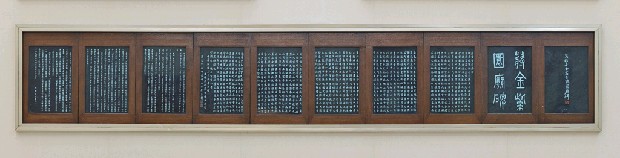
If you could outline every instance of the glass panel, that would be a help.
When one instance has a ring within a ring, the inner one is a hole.
[[[31,46],[29,50],[28,98],[28,108],[30,112],[39,113],[68,113],[72,112],[71,96],[72,94],[72,47],[39,46]]]
[[[359,48],[316,48],[315,55],[315,91],[316,95],[315,104],[315,112],[318,114],[357,114],[359,110]]]
[[[243,95],[243,84],[244,78],[243,74],[244,62],[244,48],[217,48],[203,47],[200,51],[200,66],[200,113],[219,114],[242,114],[244,106]]]
[[[488,47],[488,81],[488,113],[531,113],[532,83],[532,63],[531,61],[532,47]]]
[[[417,98],[416,77],[416,47],[375,47],[373,50],[373,113],[378,114],[397,114],[416,113]]]
[[[584,46],[560,46],[556,47],[545,47],[545,113],[589,113],[589,95],[588,64],[589,60],[588,55],[588,47]]]
[[[431,100],[431,113],[473,113],[474,109],[473,105],[474,93],[474,47],[460,46],[435,46],[430,48],[430,58]]]
[[[86,84],[85,113],[128,113],[128,59],[129,47],[86,47]]]
[[[143,106],[142,111],[145,113],[186,113],[186,47],[144,47],[143,84]]]
[[[258,101],[257,105],[258,109],[257,113],[284,114],[302,114],[302,48],[258,48],[257,73],[257,97]]]

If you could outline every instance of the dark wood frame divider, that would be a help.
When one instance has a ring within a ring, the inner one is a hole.
[[[424,51],[419,58],[419,65],[423,65],[424,68],[417,71],[428,72],[418,76],[420,81],[422,80],[424,84],[420,85],[421,90],[426,90],[424,91],[419,91],[419,97],[422,97],[421,101],[429,101],[422,104],[429,107],[423,111],[425,116],[424,123],[439,124],[477,124],[481,123],[482,117],[482,108],[486,106],[482,106],[482,89],[478,87],[487,87],[482,81],[482,70],[486,71],[482,67],[481,63],[487,62],[482,60],[482,54],[480,50],[480,33],[476,32],[477,33],[424,33]],[[430,53],[430,48],[434,46],[470,46],[474,47],[474,106],[474,112],[469,114],[434,114],[430,112]]]
[[[250,42],[250,33],[196,33],[194,36],[194,45],[193,64],[194,72],[190,75],[193,79],[192,85],[197,85],[192,87],[193,94],[192,98],[193,102],[193,123],[227,124],[245,124],[249,123],[250,117],[250,111],[249,107],[250,101],[250,70],[249,72],[250,50],[249,44]],[[200,56],[201,52],[201,47],[228,47],[230,48],[235,47],[244,49],[244,57],[243,66],[244,64],[243,81],[244,86],[243,95],[244,93],[243,102],[244,106],[242,114],[200,114],[200,68],[201,60]]]
[[[134,123],[136,114],[135,109],[135,94],[136,58],[136,35],[132,33],[82,33],[81,35],[79,47],[79,99],[79,123],[102,123],[123,124]],[[128,73],[128,113],[85,113],[85,103],[86,93],[86,46],[124,46],[129,47],[128,60],[129,58]]]
[[[365,55],[364,61],[359,62],[365,63],[361,69],[365,71],[370,71],[365,73],[366,76],[359,76],[362,78],[367,78],[360,88],[365,88],[360,95],[363,100],[360,100],[362,104],[366,104],[364,107],[368,108],[366,116],[367,123],[372,124],[416,124],[423,123],[424,119],[423,115],[428,109],[427,105],[428,101],[426,97],[420,97],[420,92],[428,91],[422,88],[429,88],[426,86],[419,86],[421,85],[428,84],[428,81],[424,82],[419,79],[422,74],[429,74],[426,72],[419,71],[427,69],[428,65],[420,64],[420,54],[425,53],[424,44],[424,33],[368,33],[366,36],[366,51],[362,53]],[[373,79],[373,55],[374,47],[387,47],[385,46],[398,47],[416,47],[417,57],[416,65],[417,69],[416,73],[418,78],[417,83],[417,112],[414,114],[373,114],[373,84],[372,86]]]
[[[139,52],[137,56],[137,69],[136,96],[136,108],[137,118],[136,123],[153,124],[169,124],[182,123],[187,124],[192,123],[192,115],[193,117],[192,108],[193,94],[192,87],[192,75],[194,70],[191,65],[193,65],[193,33],[139,33],[137,35]],[[142,113],[142,91],[143,65],[144,47],[147,46],[167,46],[186,47],[186,62],[187,66],[186,73],[186,104],[185,106],[186,110],[184,114],[147,113]]]
[[[368,98],[363,98],[363,94],[371,92],[372,84],[366,84],[372,82],[372,80],[368,81],[368,78],[361,77],[364,76],[373,75],[369,71],[367,65],[373,65],[370,63],[359,63],[359,87],[359,114],[315,114],[315,69],[314,71],[315,64],[315,48],[320,47],[355,47],[359,48],[359,61],[367,61],[369,55],[365,53],[366,49],[365,44],[365,33],[309,33],[310,53],[309,57],[306,61],[309,65],[309,74],[310,82],[308,87],[309,95],[308,99],[310,100],[309,112],[310,124],[360,124],[366,122],[365,117],[368,113],[367,103],[362,103],[363,100]]]
[[[22,67],[23,73],[22,92],[24,97],[22,98],[23,116],[23,123],[78,123],[79,103],[78,90],[79,83],[78,78],[79,74],[78,61],[79,39],[80,33],[23,33],[23,63]],[[31,46],[70,46],[72,50],[71,58],[72,57],[71,66],[72,84],[71,103],[72,111],[69,113],[31,113],[28,106],[29,66],[29,51]]]
[[[538,100],[540,105],[545,105],[544,95],[545,97],[545,83],[544,78],[545,72],[545,63],[544,46],[587,46],[588,48],[588,95],[588,113],[543,113],[540,117],[540,123],[594,123],[594,106],[595,102],[594,77],[594,33],[541,33],[538,38],[540,41],[540,53],[534,58],[539,58],[538,62],[535,62],[536,66],[542,69],[539,73],[533,76],[539,76],[538,82],[543,85],[537,89],[543,98]],[[544,111],[544,107],[540,110]]]
[[[312,93],[307,89],[310,87],[309,80],[309,65],[308,61],[310,57],[308,42],[308,33],[255,33],[252,35],[251,46],[251,61],[250,65],[251,79],[251,91],[252,89],[251,98],[251,123],[256,124],[306,124],[308,121],[310,110],[309,106],[311,101],[309,99]],[[298,47],[302,48],[302,114],[261,114],[257,113],[257,81],[257,56],[259,47]]]
[[[488,63],[488,47],[491,46],[527,46],[532,47],[532,55],[543,53],[540,48],[536,40],[536,34],[528,33],[517,33],[504,32],[500,33],[481,33],[481,43],[482,47],[481,52],[482,57],[481,61],[485,61],[479,63],[482,67],[482,83],[481,90],[482,94],[481,105],[488,105],[488,85],[487,87],[489,81],[487,79],[489,74],[487,73]],[[481,108],[482,112],[485,116],[483,122],[489,124],[530,124],[538,122],[538,117],[542,111],[543,104],[535,101],[545,98],[537,89],[532,89],[532,112],[530,113],[517,114],[511,113],[487,113],[488,108]],[[539,62],[540,58],[533,57],[532,60],[532,74],[536,74],[543,70],[539,67],[535,67],[533,63]],[[544,78],[544,74],[543,76],[532,75],[533,81],[537,81],[541,78]],[[541,87],[540,82],[532,82],[532,87]]]

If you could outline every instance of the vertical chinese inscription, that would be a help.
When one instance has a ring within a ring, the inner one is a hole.
[[[474,47],[462,46],[434,46],[430,48],[430,74],[431,84],[430,82],[431,107],[430,111],[433,113],[471,113],[475,110],[473,109],[474,79]]]
[[[29,50],[28,98],[28,108],[30,112],[39,113],[68,113],[72,112],[71,102],[72,86],[72,61],[72,47],[39,46],[31,46]]]
[[[315,113],[320,114],[357,114],[359,110],[359,48],[316,48],[315,53]]]
[[[185,47],[144,47],[143,84],[143,106],[142,111],[145,113],[185,113],[186,101],[186,51]]]
[[[588,57],[588,47],[584,46],[545,46],[545,113],[589,113],[589,93],[588,64],[590,60]]]
[[[128,85],[129,77],[128,75],[129,59],[128,55],[129,51],[129,47],[86,47],[85,51],[86,55],[86,87],[85,113],[128,113]]]
[[[373,113],[378,114],[393,114],[416,113],[417,108],[416,67],[416,47],[373,47]]]
[[[244,79],[243,75],[244,61],[244,48],[225,48],[203,47],[200,51],[200,113],[225,114],[239,114],[243,113],[244,104],[243,97],[243,83]]]
[[[257,113],[284,114],[302,114],[302,48],[298,47],[284,47],[280,48],[272,47],[267,47],[263,48],[259,47],[257,57],[257,109]]]
[[[487,107],[489,113],[531,113],[532,109],[531,100],[532,96],[531,83],[532,68],[531,55],[532,47],[510,47],[498,46],[496,47],[488,47],[488,80],[488,103]]]

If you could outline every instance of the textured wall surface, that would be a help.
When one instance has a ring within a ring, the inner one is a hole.
[[[614,0],[501,0],[493,1],[459,0],[449,1],[437,0],[229,0],[15,0],[1,0],[0,5],[0,75],[0,132],[0,157],[206,157],[256,157],[263,158],[286,157],[304,158],[317,157],[450,157],[598,157],[620,157],[620,122],[620,115],[613,114],[620,110],[615,100],[620,83],[613,81],[620,76],[615,69],[619,67],[620,29],[620,1]],[[97,132],[61,133],[57,132],[21,133],[14,132],[15,108],[15,58],[16,54],[15,24],[78,24],[119,25],[193,25],[216,24],[439,24],[602,24],[602,95],[604,130],[599,133],[569,132],[486,132],[464,133],[405,133],[395,134],[377,133],[373,134],[355,133],[328,134],[322,133],[203,133]]]

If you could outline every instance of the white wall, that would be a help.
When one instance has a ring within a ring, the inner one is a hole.
[[[574,0],[570,1],[554,0],[510,0],[488,1],[464,0],[448,1],[438,0],[275,0],[72,0],[0,0],[0,75],[0,116],[0,157],[219,157],[299,157],[466,157],[620,157],[620,115],[614,115],[620,108],[616,103],[618,96],[614,89],[620,88],[619,82],[614,82],[620,75],[614,74],[620,66],[619,58],[620,40],[620,0]],[[236,133],[232,134],[218,133],[157,133],[135,132],[106,133],[102,132],[66,133],[18,133],[14,132],[15,84],[15,24],[97,24],[126,25],[196,25],[219,24],[602,24],[602,66],[603,92],[602,96],[604,129],[599,133],[561,132],[511,132],[465,133],[342,134],[292,133]]]

